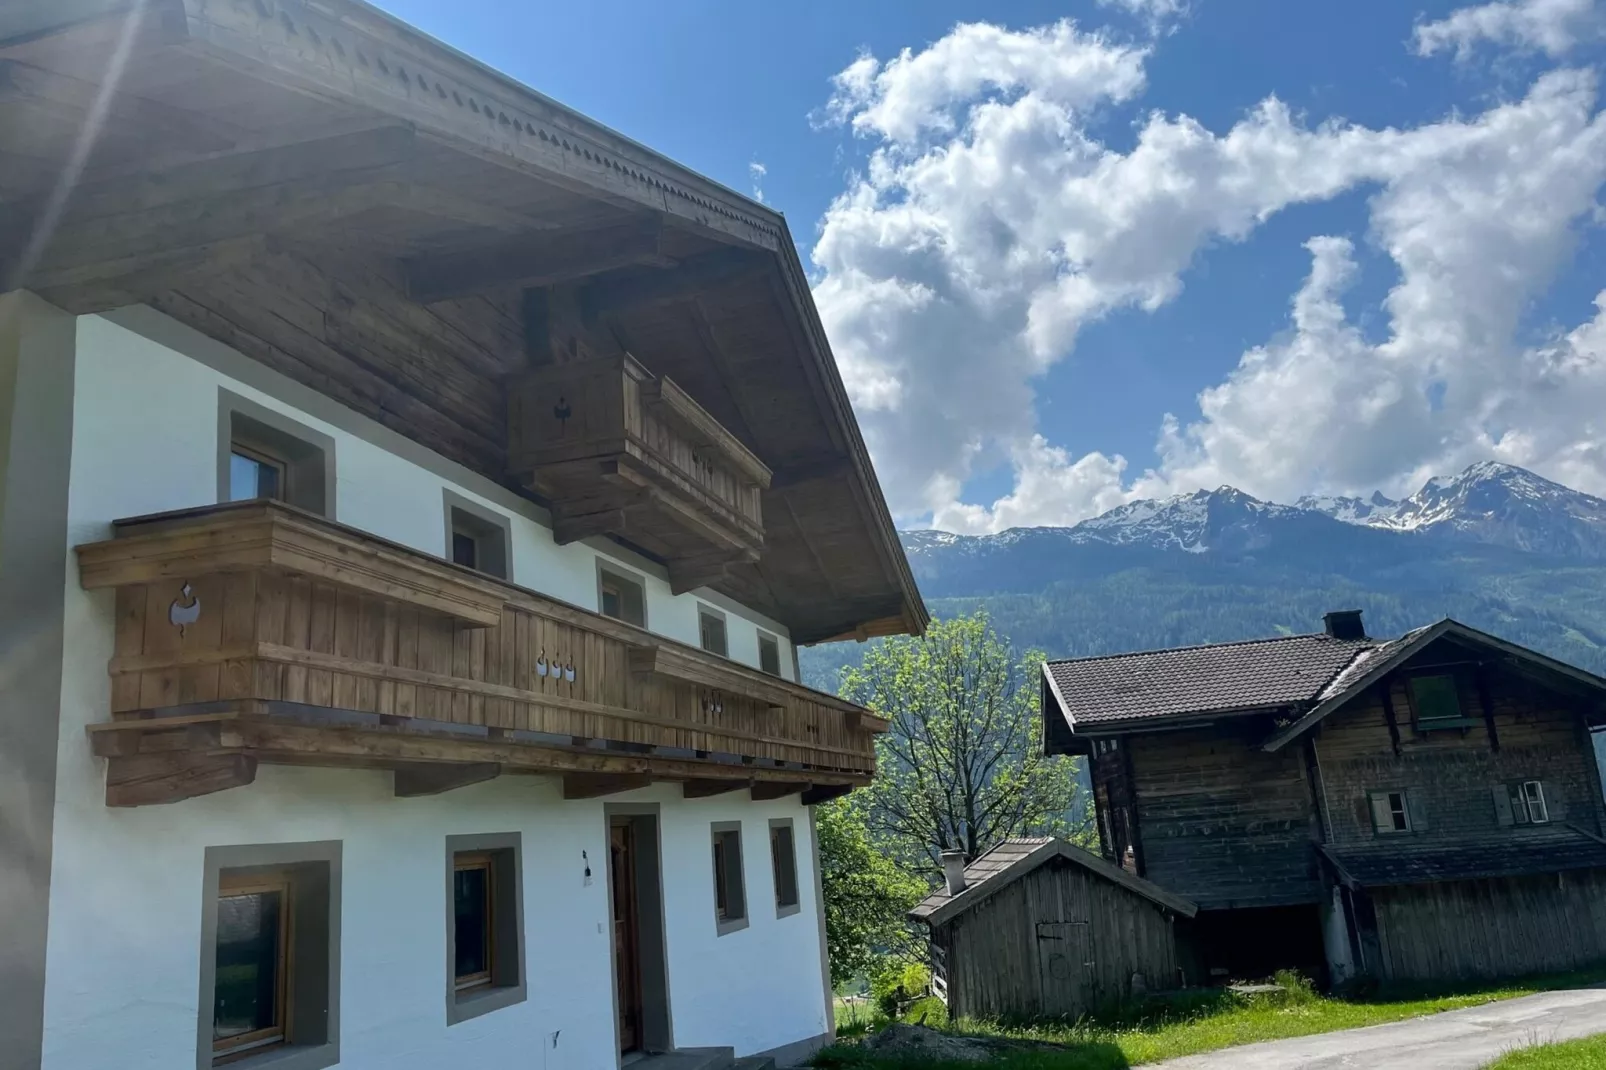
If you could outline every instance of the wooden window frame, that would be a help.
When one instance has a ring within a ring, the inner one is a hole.
[[[705,652],[729,659],[729,628],[728,615],[722,611],[698,602],[699,647]],[[715,650],[706,645],[705,621],[717,621],[724,650]]]
[[[453,981],[454,991],[460,994],[493,984],[496,967],[496,940],[497,896],[495,887],[497,858],[494,852],[458,852],[454,857],[454,874],[476,869],[484,871],[484,957],[485,969],[465,977],[454,972]],[[453,906],[455,922],[455,897]]]
[[[229,447],[229,458],[239,455],[261,465],[277,470],[279,493],[267,499],[289,503],[292,499],[292,464],[283,457],[262,447],[247,439],[232,438]],[[231,467],[229,499],[234,501],[253,500],[262,500],[260,495],[250,499],[233,498]]]
[[[758,628],[757,635],[759,667],[761,671],[779,678],[785,678],[782,669],[780,637]],[[764,663],[766,643],[774,652],[774,669],[766,667]]]
[[[647,627],[648,616],[645,579],[615,566],[599,557],[597,563],[598,613],[642,629]],[[616,588],[622,611],[629,600],[624,597],[624,592],[618,588],[632,587],[639,602],[641,619],[637,621],[623,615],[617,617],[606,613],[604,595],[611,588]]]
[[[1453,729],[1463,730],[1482,723],[1482,717],[1467,716],[1462,693],[1462,680],[1459,674],[1453,671],[1421,671],[1404,676],[1404,689],[1413,727],[1419,733]],[[1458,716],[1423,719],[1415,690],[1415,681],[1438,678],[1448,680],[1456,701]]]
[[[1410,834],[1415,831],[1415,823],[1412,816],[1410,798],[1408,788],[1375,790],[1367,792],[1368,812],[1372,827],[1373,834],[1377,836],[1397,836]],[[1379,799],[1385,800],[1391,817],[1396,811],[1389,799],[1397,795],[1401,801],[1398,811],[1404,821],[1404,828],[1393,827],[1391,819],[1390,827],[1385,828],[1379,825],[1377,819],[1377,803]]]
[[[769,825],[772,868],[777,918],[782,918],[801,912],[801,892],[797,858],[797,843],[794,823],[791,818],[770,819]],[[783,830],[786,834],[788,852],[786,857],[790,870],[790,902],[783,899],[783,888],[782,853],[777,850],[777,837]]]
[[[213,1065],[226,1065],[260,1053],[283,1047],[293,1034],[292,1009],[293,969],[291,930],[294,916],[294,882],[292,873],[279,870],[270,872],[221,873],[213,910],[221,909],[223,899],[269,892],[280,893],[278,937],[276,952],[275,1025],[232,1037],[212,1040]],[[211,954],[216,955],[215,942]]]
[[[1528,817],[1527,824],[1534,825],[1550,824],[1549,805],[1544,792],[1543,781],[1538,779],[1530,779],[1519,782],[1518,787],[1519,793]],[[1541,816],[1536,817],[1534,811],[1535,801],[1529,791],[1530,786],[1536,790],[1538,806]]]
[[[747,927],[749,923],[743,851],[741,821],[729,822],[714,822],[711,827],[711,845],[714,909],[717,936],[724,936]]]

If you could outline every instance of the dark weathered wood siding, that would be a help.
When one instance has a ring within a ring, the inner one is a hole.
[[[1299,746],[1268,754],[1259,748],[1270,731],[1268,720],[1257,717],[1203,729],[1148,735],[1126,739],[1134,780],[1142,865],[1141,875],[1172,892],[1194,900],[1203,910],[1316,902],[1320,894],[1314,847],[1318,835],[1310,785]]]
[[[1552,830],[1570,824],[1602,834],[1600,781],[1589,735],[1579,711],[1570,699],[1494,665],[1484,667],[1484,684],[1499,746],[1494,746],[1484,716],[1475,667],[1464,664],[1471,653],[1448,643],[1427,649],[1414,664],[1459,662],[1461,705],[1479,721],[1467,728],[1418,733],[1412,723],[1404,676],[1396,675],[1386,684],[1399,738],[1398,755],[1390,735],[1381,684],[1327,719],[1313,742],[1319,765],[1329,842],[1340,848],[1359,845],[1395,846],[1402,852],[1451,843],[1510,842],[1545,833],[1544,827],[1499,824],[1492,794],[1493,787],[1531,779],[1542,781]],[[1410,833],[1380,836],[1374,832],[1367,799],[1370,791],[1405,789],[1410,797],[1413,829]]]
[[[1174,987],[1178,977],[1175,939],[1171,917],[1147,898],[1097,876],[1071,862],[1056,860],[1044,865],[938,929],[932,937],[947,953],[949,1011],[956,1016],[1030,1015],[1075,1016],[1103,1003],[1129,997],[1134,972],[1151,988]]]
[[[1376,890],[1372,896],[1377,922],[1376,948],[1380,962],[1367,964],[1380,980],[1401,981],[1493,978],[1578,968],[1606,960],[1606,871],[1582,871],[1515,878],[1403,886]]]

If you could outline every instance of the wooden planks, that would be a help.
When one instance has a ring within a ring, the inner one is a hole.
[[[499,763],[490,762],[455,764],[436,764],[414,762],[398,764],[394,771],[394,794],[399,798],[430,796],[488,781],[501,775],[502,767]]]

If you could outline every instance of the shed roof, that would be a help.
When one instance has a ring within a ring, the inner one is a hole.
[[[1324,844],[1319,848],[1345,882],[1365,888],[1517,876],[1606,867],[1606,844],[1574,833],[1560,831],[1523,840],[1494,844],[1417,848],[1404,852],[1394,846],[1342,848]]]
[[[1081,866],[1095,875],[1120,885],[1165,909],[1190,918],[1198,911],[1194,903],[1130,873],[1089,852],[1057,838],[1014,838],[1001,842],[969,864],[965,870],[966,887],[956,896],[950,895],[945,885],[940,886],[908,913],[910,917],[934,927],[946,923],[1052,860],[1062,859]]]

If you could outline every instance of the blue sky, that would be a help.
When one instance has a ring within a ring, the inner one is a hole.
[[[382,0],[390,11],[531,86],[736,189],[761,195],[787,215],[899,520],[971,531],[1078,520],[1126,500],[1230,482],[1267,497],[1414,489],[1426,476],[1494,456],[1602,494],[1606,477],[1606,317],[1593,303],[1606,284],[1600,189],[1606,174],[1606,132],[1594,81],[1606,58],[1606,9],[1589,0],[1508,0],[1480,5],[1369,0],[1116,0],[780,4]],[[1266,118],[1273,97],[1287,113]]]

